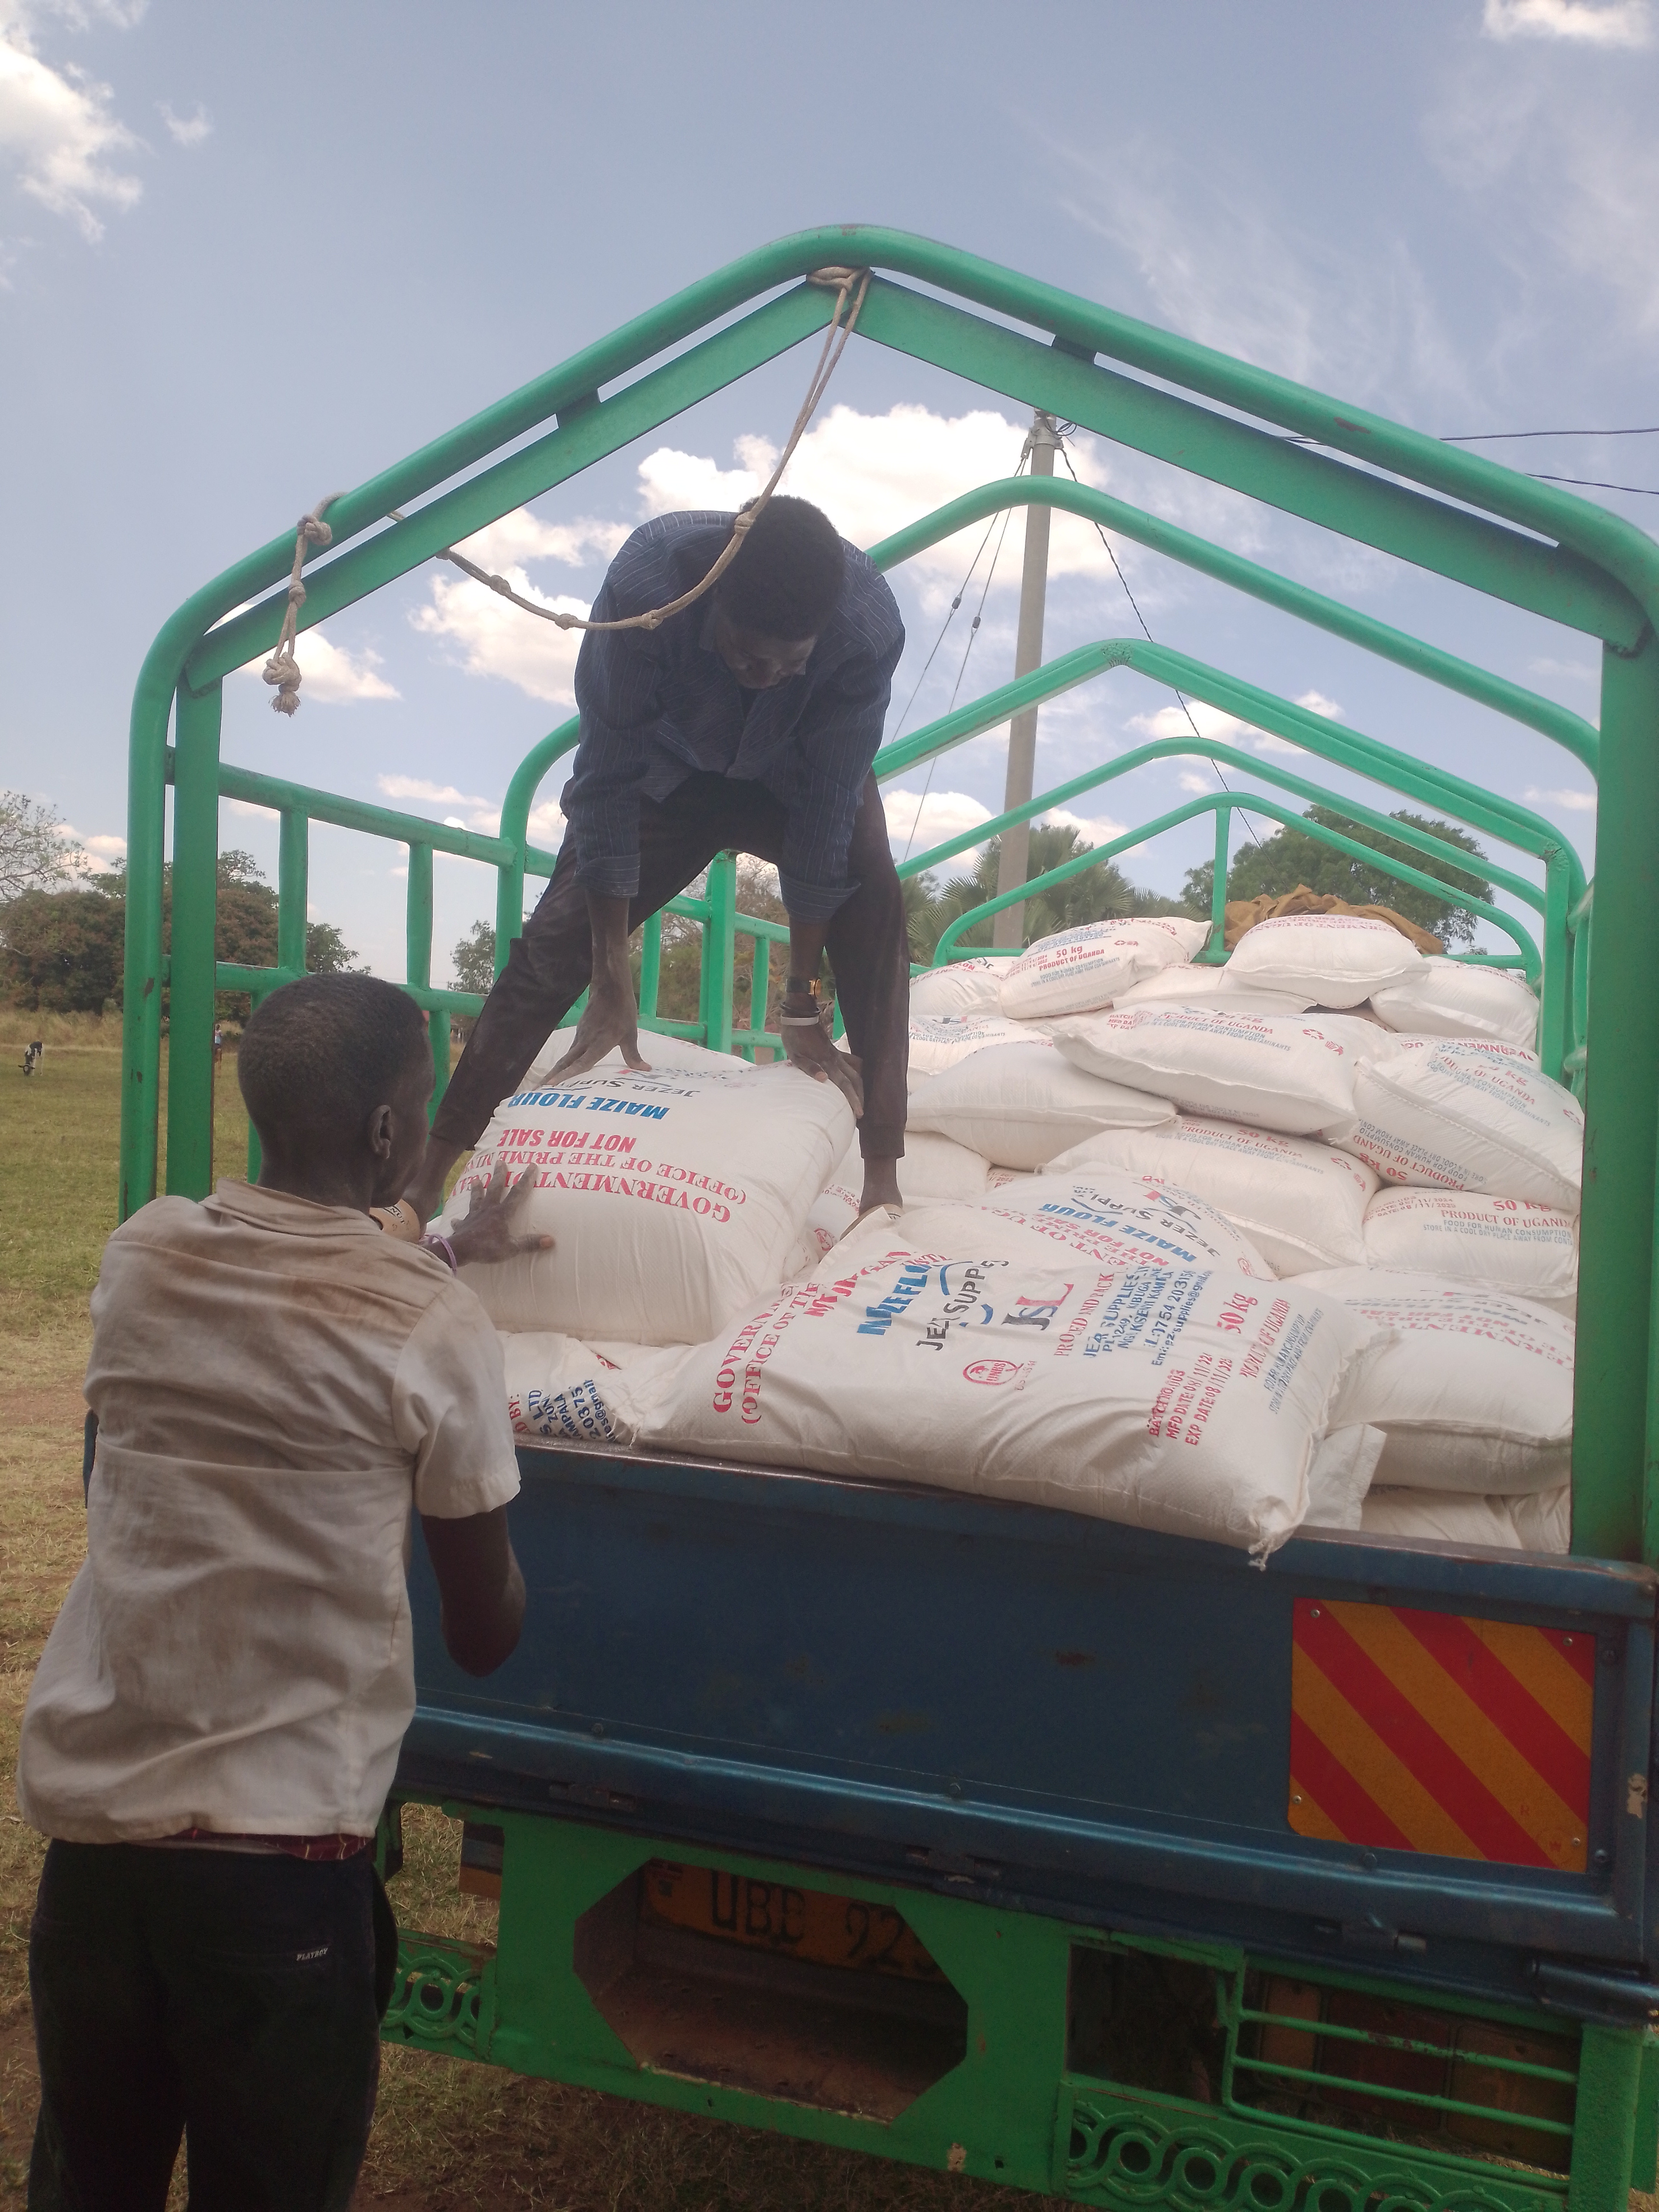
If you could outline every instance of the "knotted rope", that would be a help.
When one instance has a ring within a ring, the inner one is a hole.
[[[301,673],[293,653],[299,612],[307,595],[301,580],[301,569],[309,548],[324,549],[332,542],[331,530],[322,519],[325,510],[343,495],[334,494],[319,500],[312,511],[299,520],[283,623],[276,646],[263,671],[264,681],[278,688],[270,703],[274,711],[290,717],[297,712]]]
[[[600,623],[545,607],[520,595],[504,577],[488,573],[448,546],[436,555],[515,605],[566,630],[652,630],[708,592],[735,559],[749,532],[771,499],[827,388],[855,325],[870,285],[871,270],[831,266],[811,272],[806,282],[837,292],[817,365],[777,465],[762,492],[735,517],[730,538],[701,582],[665,605],[633,616]],[[301,574],[308,549],[325,549],[333,539],[323,512],[343,495],[334,494],[321,500],[299,521],[283,623],[276,646],[263,671],[264,681],[278,687],[272,709],[290,717],[297,711],[301,674],[293,653],[299,613],[307,597]],[[393,509],[393,520],[405,519]]]
[[[836,289],[837,296],[817,368],[779,462],[763,491],[735,517],[731,536],[718,558],[698,584],[664,606],[625,617],[598,622],[543,606],[520,595],[504,577],[488,573],[448,546],[436,554],[515,605],[566,630],[607,631],[654,629],[708,592],[736,557],[748,532],[771,499],[830,382],[855,325],[872,278],[869,269],[827,267],[811,273],[808,283]]]

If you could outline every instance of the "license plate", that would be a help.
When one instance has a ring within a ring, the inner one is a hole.
[[[942,1972],[899,1912],[885,1905],[781,1882],[758,1881],[726,1871],[654,1860],[644,1870],[642,1914],[657,1923],[747,1948],[840,1968],[866,1971],[919,1981],[944,1982]]]

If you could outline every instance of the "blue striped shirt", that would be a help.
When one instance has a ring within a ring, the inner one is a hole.
[[[581,735],[562,805],[575,844],[578,880],[600,895],[632,896],[638,889],[638,808],[641,795],[661,802],[694,770],[758,781],[786,808],[787,824],[780,866],[781,891],[789,913],[804,921],[827,921],[854,889],[846,869],[854,814],[881,733],[904,629],[892,592],[865,554],[848,544],[842,592],[802,674],[763,692],[744,690],[714,647],[712,599],[699,601],[656,629],[586,634],[574,672]],[[594,619],[613,619],[668,603],[700,581],[730,536],[732,514],[700,512],[660,516],[635,531],[615,557],[592,607]]]

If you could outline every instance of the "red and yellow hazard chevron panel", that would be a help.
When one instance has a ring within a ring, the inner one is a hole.
[[[1595,1644],[1594,1636],[1373,1604],[1298,1598],[1294,1609],[1289,1826],[1302,1835],[1382,1848],[1571,1871],[1585,1869]]]

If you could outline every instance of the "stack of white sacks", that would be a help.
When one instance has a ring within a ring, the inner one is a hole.
[[[650,1037],[648,1076],[611,1063],[572,1084],[550,1083],[558,1038],[488,1131],[457,1196],[501,1160],[539,1176],[531,1219],[557,1239],[553,1253],[469,1274],[504,1333],[514,1422],[522,1434],[650,1448],[1023,1498],[1267,1553],[1303,1523],[1519,1549],[1566,1548],[1582,1112],[1533,1053],[1537,1001],[1517,976],[1423,956],[1390,924],[1361,916],[1303,915],[1256,924],[1223,967],[1193,964],[1208,927],[1181,918],[1141,918],[1060,933],[1015,957],[970,959],[918,977],[912,989],[910,1121],[899,1176],[906,1207],[856,1219],[861,1171],[848,1106],[831,1085]]]

